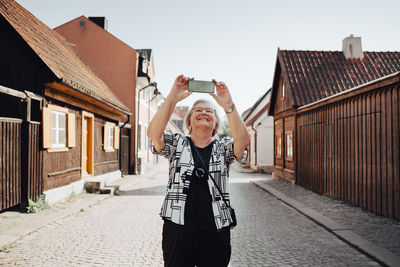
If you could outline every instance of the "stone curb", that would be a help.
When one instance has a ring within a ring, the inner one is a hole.
[[[335,221],[325,216],[297,201],[285,195],[278,190],[258,181],[252,181],[250,182],[269,193],[289,206],[295,209],[302,214],[323,227],[350,245],[354,247],[364,254],[376,261],[377,261],[385,266],[400,266],[400,257],[384,248],[376,245],[353,232],[351,228],[339,224]]]

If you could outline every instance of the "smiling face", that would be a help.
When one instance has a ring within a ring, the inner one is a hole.
[[[189,112],[188,116],[186,120],[186,125],[188,129],[190,134],[194,131],[201,130],[206,130],[210,131],[211,136],[214,136],[217,130],[218,126],[218,120],[215,109],[211,103],[207,101],[200,100],[195,102],[193,108]]]
[[[211,134],[212,132],[215,127],[216,123],[215,112],[213,108],[210,104],[206,103],[198,103],[197,105],[193,107],[193,113],[191,117],[190,123],[192,128],[192,132],[198,129],[206,129],[210,131]]]

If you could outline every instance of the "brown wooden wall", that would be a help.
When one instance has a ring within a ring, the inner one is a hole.
[[[285,162],[285,168],[291,170],[295,171],[295,148],[294,150],[295,143],[293,143],[293,159],[289,160],[286,156],[286,152],[287,148],[286,143],[286,133],[290,131],[293,132],[293,137],[295,133],[295,117],[293,116],[289,116],[291,117],[285,117],[284,120],[284,131],[282,137],[283,135],[283,144],[284,148],[283,151],[283,155]]]
[[[43,192],[44,185],[43,180],[43,152],[40,147],[40,132],[41,124],[38,122],[31,122],[27,124],[28,130],[28,148],[27,155],[28,153],[27,164],[26,177],[22,177],[23,190],[24,194],[23,195],[23,201],[30,199],[36,201],[37,199]],[[27,191],[25,197],[25,190]],[[26,179],[26,182],[23,180]]]
[[[21,138],[22,120],[0,120],[0,155],[1,159],[0,164],[0,210],[2,210],[16,205],[20,203],[21,199]]]
[[[75,135],[76,147],[71,148],[67,151],[55,152],[51,152],[45,151],[44,154],[43,174],[44,176],[44,190],[47,190],[69,184],[80,179],[81,179],[81,146],[82,142],[81,138],[82,130],[82,115],[81,111],[70,109],[69,108],[69,112],[74,113],[76,122],[75,123],[76,130],[75,131]]]
[[[285,90],[285,95],[286,96],[282,97],[282,86],[284,82],[283,81],[283,75],[281,75],[279,82],[278,89],[275,102],[274,111],[274,115],[292,109],[292,104],[290,101],[289,93],[287,87]]]
[[[98,175],[119,170],[119,163],[118,159],[119,155],[118,150],[110,152],[105,152],[103,148],[103,143],[104,125],[106,124],[106,120],[102,119],[98,117],[95,117],[94,148],[94,175]]]
[[[387,87],[332,104],[327,105],[317,109],[297,114],[297,151],[296,182],[306,188],[316,192],[338,198],[377,214],[400,219],[400,178],[399,169],[400,161],[399,134],[400,114],[399,85]]]

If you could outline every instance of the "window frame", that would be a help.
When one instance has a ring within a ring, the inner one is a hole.
[[[104,126],[103,137],[103,150],[106,152],[112,152],[118,149],[120,147],[116,148],[116,143],[115,139],[117,134],[116,133],[116,127],[119,127],[115,124],[110,122],[106,122]],[[119,130],[118,133],[119,135]],[[111,137],[110,135],[111,132]]]
[[[76,146],[75,139],[75,113],[70,112],[68,108],[63,107],[52,104],[48,104],[47,107],[43,107],[42,114],[42,122],[43,148],[47,150],[47,152],[58,152],[69,151],[70,148],[74,148]],[[52,123],[52,118],[53,110],[65,114],[65,146],[53,146],[52,135],[53,128]],[[47,119],[45,113],[50,114]]]
[[[67,113],[56,110],[51,110],[52,119],[51,128],[51,132],[53,138],[53,131],[55,130],[56,132],[56,142],[55,143],[52,137],[51,143],[52,143],[51,149],[62,149],[67,148]],[[60,125],[59,120],[61,116],[64,116],[64,127],[63,129],[59,127]],[[60,143],[60,131],[63,130],[64,132],[64,143]],[[56,118],[55,123],[57,125],[53,125],[53,115],[57,115],[54,117]]]
[[[285,159],[288,161],[293,161],[294,152],[293,137],[293,130],[290,130],[285,132]],[[288,137],[289,136],[291,136],[291,147],[290,145],[291,150],[289,151]],[[288,155],[288,152],[291,152],[291,155]]]
[[[108,145],[107,150],[113,150],[114,148],[114,136],[115,126],[111,125],[109,125],[108,128],[108,143],[107,143]]]
[[[282,159],[282,131],[280,131],[275,133],[275,149],[274,147],[275,153],[275,158],[280,159]],[[278,142],[279,138],[281,140],[280,145],[280,154],[278,154]]]

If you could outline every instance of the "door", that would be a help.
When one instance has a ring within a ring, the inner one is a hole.
[[[86,117],[85,116],[83,120],[82,131],[82,136],[83,134],[82,141],[82,172],[85,174],[87,174],[88,166],[87,167],[88,161],[88,151],[87,147],[88,143],[88,118]]]
[[[86,175],[94,175],[94,145],[93,147],[94,141],[94,115],[91,113],[82,110],[82,147],[81,162],[82,178]]]

